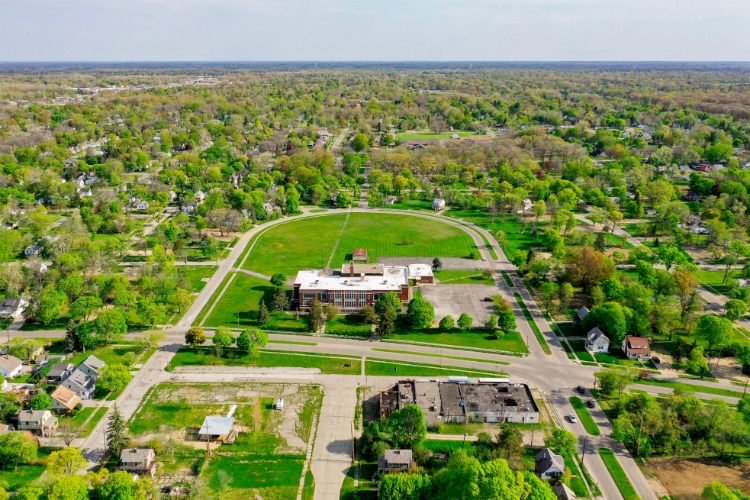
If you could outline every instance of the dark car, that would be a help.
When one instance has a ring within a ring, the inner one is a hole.
[[[578,386],[576,389],[576,391],[580,394],[584,394],[585,392],[585,388],[582,386]]]
[[[595,408],[595,402],[594,404],[593,400],[587,400],[586,402],[586,406],[589,408]]]
[[[485,297],[484,301],[491,302],[493,302],[493,299],[490,297]]]
[[[661,364],[661,361],[659,357],[653,357],[652,359],[653,363],[659,364],[660,362]]]

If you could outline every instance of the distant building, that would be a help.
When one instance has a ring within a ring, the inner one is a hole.
[[[189,215],[193,213],[197,208],[197,203],[193,201],[187,201],[189,202],[184,203],[182,207],[182,212]]]
[[[574,321],[579,324],[582,324],[584,318],[588,315],[590,311],[584,306],[585,307],[581,307],[574,318]]]
[[[352,260],[354,261],[361,262],[368,262],[368,254],[366,249],[355,249],[353,252],[352,256]]]
[[[23,363],[20,359],[14,356],[7,354],[0,356],[0,374],[7,379],[11,379],[20,376],[22,372]]]
[[[446,204],[445,200],[441,198],[437,198],[433,200],[432,207],[433,210],[437,211],[441,210],[445,208]]]
[[[565,467],[564,458],[560,455],[555,454],[550,448],[543,448],[535,457],[535,470],[536,472],[542,480],[556,480],[565,473]]]
[[[135,208],[138,210],[148,210],[150,206],[148,202],[144,200],[141,200],[136,203]]]
[[[628,359],[639,360],[641,361],[651,359],[652,353],[648,339],[640,337],[626,337],[623,342],[623,351]]]
[[[561,482],[559,482],[553,487],[553,491],[556,495],[558,500],[575,500],[577,497],[573,490],[565,484]]]
[[[0,303],[0,318],[9,318],[16,319],[20,317],[25,310],[27,303],[25,300],[18,298],[5,298]]]
[[[522,210],[524,211],[528,211],[532,210],[533,206],[533,202],[529,199],[524,199],[522,202]]]
[[[33,243],[25,248],[24,253],[26,255],[37,255],[41,252],[41,248],[37,243]]]
[[[587,338],[585,342],[585,349],[590,352],[595,353],[608,353],[610,341],[597,326],[587,333]]]
[[[415,281],[417,283],[434,283],[434,276],[433,271],[431,265],[427,264],[409,264],[408,267],[408,278]]]
[[[386,204],[389,205],[394,205],[398,199],[398,197],[397,196],[389,195],[386,199]]]
[[[70,413],[75,407],[75,406],[81,402],[81,397],[73,391],[62,386],[58,386],[50,395],[52,402],[51,410],[52,410],[62,413]]]
[[[120,457],[120,463],[118,467],[120,470],[129,472],[140,475],[146,475],[153,477],[157,468],[155,460],[155,451],[151,449],[128,448],[123,450]]]
[[[378,474],[386,473],[401,472],[409,469],[414,466],[413,454],[412,450],[385,450],[384,456],[378,458]]]
[[[214,441],[227,442],[233,442],[237,435],[237,431],[234,427],[234,417],[207,416],[204,421],[199,431],[199,435],[202,439],[206,439]]]
[[[20,412],[18,419],[18,430],[38,431],[42,436],[52,436],[58,425],[58,419],[48,410],[24,410]]]

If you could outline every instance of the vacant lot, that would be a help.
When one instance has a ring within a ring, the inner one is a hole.
[[[416,330],[412,330],[410,325],[401,317],[395,333],[387,340],[419,342],[449,346],[478,348],[523,353],[527,352],[526,345],[518,332],[508,332],[500,339],[494,338],[487,330],[479,328],[464,331],[457,329],[446,331],[436,328]]]
[[[745,495],[750,494],[750,475],[746,463],[734,464],[727,464],[721,461],[695,458],[651,458],[646,461],[648,468],[656,474],[667,489],[672,497],[678,500],[699,500],[704,486],[713,481],[719,481],[731,489],[739,488]]]

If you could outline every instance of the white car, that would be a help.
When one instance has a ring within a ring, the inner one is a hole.
[[[570,414],[569,417],[571,423],[577,423],[577,418],[575,414]]]

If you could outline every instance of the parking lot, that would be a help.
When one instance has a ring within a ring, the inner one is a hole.
[[[450,314],[457,321],[459,316],[465,312],[474,319],[474,326],[479,326],[491,313],[497,313],[493,301],[484,300],[494,295],[499,295],[499,291],[494,287],[485,285],[465,284],[450,285],[446,284],[441,284],[436,286],[428,286],[420,287],[423,297],[432,304],[435,310],[435,320],[439,320]]]

